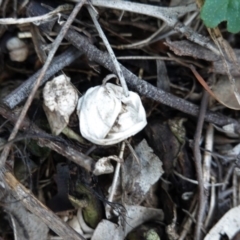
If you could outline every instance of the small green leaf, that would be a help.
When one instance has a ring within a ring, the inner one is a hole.
[[[225,20],[226,20],[226,16],[227,10],[228,1],[226,0],[205,0],[204,4],[201,10],[201,17],[204,22],[204,24],[208,27],[212,28],[216,27],[219,23]]]
[[[227,12],[227,21],[228,21],[227,25],[227,29],[229,32],[236,33],[240,31],[240,0],[229,0],[229,2]]]
[[[240,31],[240,0],[205,0],[204,4],[201,10],[201,18],[206,26],[210,28],[214,28],[215,27],[220,23],[224,21],[227,21],[227,29],[229,32],[236,33]]]

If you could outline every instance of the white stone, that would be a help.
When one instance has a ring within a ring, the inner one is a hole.
[[[28,48],[24,41],[16,37],[12,37],[7,41],[6,46],[9,51],[9,55],[11,60],[13,61],[22,62],[26,60],[28,55]]]

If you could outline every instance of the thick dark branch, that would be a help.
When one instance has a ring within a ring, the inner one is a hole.
[[[52,135],[47,133],[39,128],[27,118],[25,118],[20,127],[20,130],[27,131],[28,134],[33,138],[38,141],[38,144],[42,147],[47,147],[55,151],[64,156],[78,165],[82,167],[88,171],[92,171],[94,167],[94,160],[90,157],[84,154],[80,151],[80,147],[77,149],[76,147],[72,146],[69,144],[63,139],[59,137],[53,136]],[[13,124],[17,121],[19,114],[17,111],[11,111],[1,105],[0,106],[0,115],[7,119]]]
[[[39,76],[42,69],[40,69],[33,75],[17,88],[11,93],[3,99],[3,101],[8,107],[12,109],[14,108],[20,103],[27,98],[33,87],[36,81]],[[54,58],[51,64],[43,78],[41,82],[41,85],[45,83],[48,79],[61,70],[65,67],[69,65],[75,60],[83,54],[79,51],[75,51],[77,50],[73,47],[71,47],[58,56]]]
[[[140,95],[145,96],[163,104],[176,109],[183,112],[194,116],[198,116],[199,111],[199,107],[185,100],[175,96],[162,90],[157,88],[145,81],[140,79],[122,65],[121,66],[122,71],[126,80],[130,87],[139,93]],[[115,68],[108,54],[101,51],[94,46],[84,37],[79,34],[75,31],[70,29],[66,35],[65,38],[86,55],[90,60],[94,61],[103,66],[110,71],[116,74]],[[222,126],[233,123],[235,127],[237,132],[240,132],[240,124],[234,119],[225,116],[220,114],[208,111],[205,116],[205,120],[212,123]],[[57,31],[61,30],[58,25],[55,29]]]

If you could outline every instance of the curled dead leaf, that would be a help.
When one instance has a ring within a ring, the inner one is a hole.
[[[53,134],[59,135],[62,131],[68,124],[70,115],[74,112],[78,99],[78,95],[76,89],[72,86],[70,82],[70,78],[69,78],[64,75],[60,75],[47,83],[44,88],[43,91],[44,104],[43,107],[44,109]]]

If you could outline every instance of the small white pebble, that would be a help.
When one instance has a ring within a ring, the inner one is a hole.
[[[21,62],[25,61],[28,55],[28,48],[26,44],[20,39],[16,37],[12,37],[12,38],[8,40],[6,46],[9,51],[9,55],[11,60],[14,61]]]

